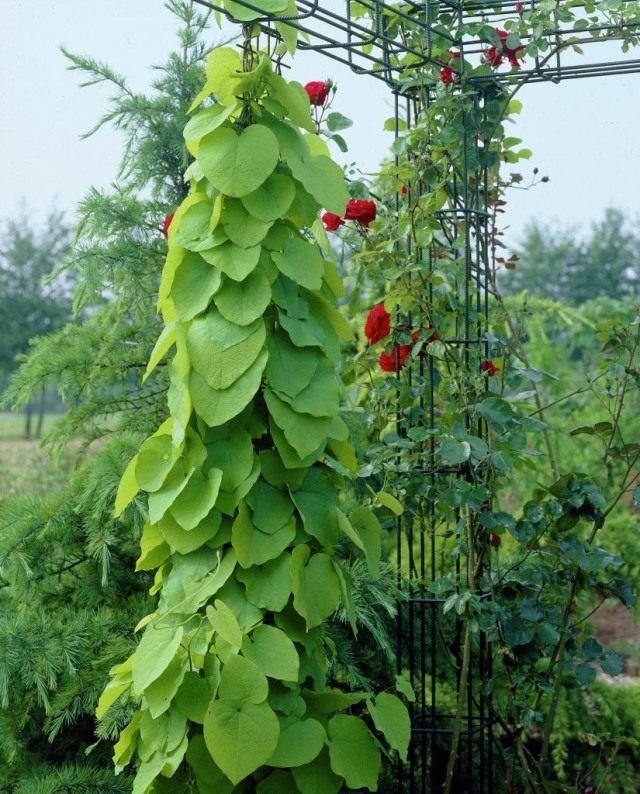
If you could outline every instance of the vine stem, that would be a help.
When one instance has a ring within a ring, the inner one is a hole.
[[[451,794],[456,763],[458,754],[462,725],[462,716],[465,705],[465,699],[470,665],[471,651],[471,625],[468,618],[465,622],[465,629],[463,647],[463,655],[459,683],[451,743],[447,764],[443,794]],[[473,591],[475,583],[475,573],[474,569],[472,521],[467,510],[466,520],[468,553],[467,562],[468,590]]]

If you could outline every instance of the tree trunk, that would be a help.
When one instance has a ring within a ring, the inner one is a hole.
[[[31,438],[31,431],[32,409],[32,405],[30,401],[25,408],[25,429],[24,436],[27,441]]]
[[[46,400],[46,390],[44,386],[40,392],[40,396],[38,408],[38,416],[36,432],[35,438],[39,439],[41,438],[44,419]]]

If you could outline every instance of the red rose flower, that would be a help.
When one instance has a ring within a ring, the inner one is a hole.
[[[492,533],[490,538],[490,542],[491,546],[495,547],[499,547],[501,543],[501,537],[496,533]]]
[[[337,230],[344,222],[341,217],[331,212],[327,212],[322,215],[322,221],[326,230],[332,232]]]
[[[408,356],[411,351],[411,345],[407,344],[392,346],[390,354],[388,354],[381,352],[378,359],[380,368],[386,372],[396,372],[396,356],[398,360],[398,367],[402,368],[404,365]]]
[[[377,210],[375,202],[371,200],[361,199],[350,199],[347,205],[344,217],[347,220],[354,220],[366,227],[375,219]]]
[[[494,44],[485,51],[485,60],[492,66],[496,68],[502,64],[504,57],[507,58],[512,68],[519,68],[521,58],[520,54],[525,48],[521,45],[514,49],[507,47],[507,43],[508,32],[501,29],[495,29],[501,41],[500,53]]]
[[[331,84],[327,82],[315,81],[307,83],[304,87],[308,95],[311,105],[316,106],[323,106],[327,100]]]
[[[455,80],[455,76],[453,71],[450,66],[446,66],[441,69],[439,73],[439,77],[440,81],[444,84],[452,84]]]
[[[490,376],[494,375],[501,370],[495,365],[492,360],[482,360],[480,363],[480,371],[486,373]]]
[[[371,345],[375,344],[390,334],[390,315],[385,308],[383,303],[379,303],[370,311],[365,322],[364,331],[366,337]]]
[[[171,213],[171,214],[167,216],[164,222],[162,232],[165,239],[168,239],[168,232],[175,213]]]

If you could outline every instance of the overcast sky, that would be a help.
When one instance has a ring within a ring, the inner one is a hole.
[[[18,213],[22,201],[39,218],[53,203],[70,213],[91,185],[106,187],[115,176],[121,144],[118,134],[107,129],[82,142],[79,138],[105,110],[109,91],[102,87],[78,88],[79,74],[68,71],[59,46],[105,61],[128,78],[133,88],[144,91],[153,78],[152,64],[161,64],[175,44],[175,19],[157,0],[0,0],[4,34],[0,57],[0,212],[4,218]],[[528,219],[581,225],[598,218],[606,206],[617,206],[632,214],[636,214],[640,157],[638,138],[640,74],[524,87],[520,94],[525,109],[513,131],[535,155],[522,169],[526,177],[535,165],[552,181],[529,192],[515,191],[510,203],[508,241],[516,241]],[[384,86],[371,78],[352,75],[350,71],[316,54],[300,54],[289,74],[302,82],[330,77],[338,83],[339,89],[334,108],[354,119],[354,127],[346,133],[351,147],[346,160],[355,161],[364,172],[373,172],[386,151],[390,134],[382,132],[382,123],[391,113],[391,99]],[[211,44],[222,38],[220,32],[211,29]]]

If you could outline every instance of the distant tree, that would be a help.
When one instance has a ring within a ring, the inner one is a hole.
[[[71,318],[71,280],[69,276],[56,278],[54,274],[61,264],[69,249],[70,230],[64,221],[63,213],[53,210],[40,228],[24,209],[20,217],[5,221],[0,227],[0,315],[2,319],[2,333],[0,337],[0,372],[5,378],[18,367],[18,356],[26,354],[31,339],[57,330]],[[35,435],[40,436],[44,407],[45,381],[40,391],[39,417]],[[26,404],[26,416],[25,437],[31,437],[32,400]]]
[[[640,294],[640,231],[637,224],[632,224],[619,209],[608,208],[602,220],[592,224],[586,236],[574,227],[544,226],[534,221],[526,227],[522,241],[516,248],[519,258],[516,269],[504,272],[501,279],[501,285],[505,292],[512,294],[525,290],[537,295],[576,306],[594,298],[603,297],[622,299]]]

